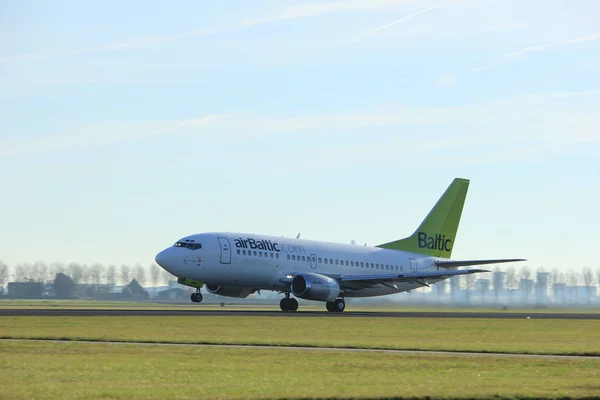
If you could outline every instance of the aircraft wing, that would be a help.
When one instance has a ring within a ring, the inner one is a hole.
[[[446,278],[454,276],[461,275],[485,272],[491,272],[487,270],[477,269],[470,269],[468,270],[449,270],[430,272],[421,272],[402,274],[374,275],[355,275],[331,277],[339,279],[342,282],[352,282],[359,281],[376,283],[385,281],[406,282],[436,278]]]
[[[480,265],[502,263],[523,261],[527,261],[524,259],[493,259],[489,260],[440,260],[435,263],[439,267],[449,268],[456,267],[467,266]]]

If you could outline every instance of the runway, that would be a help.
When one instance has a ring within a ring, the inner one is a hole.
[[[455,318],[498,319],[555,319],[578,320],[600,320],[600,313],[531,313],[523,312],[519,313],[501,312],[429,312],[425,311],[409,312],[356,312],[348,311],[341,313],[334,313],[323,311],[310,311],[284,312],[275,310],[271,311],[229,310],[205,310],[201,309],[171,310],[165,309],[157,310],[135,309],[68,309],[46,308],[42,309],[28,308],[0,308],[0,316],[75,316],[79,317],[102,316],[151,316],[155,317],[178,316],[203,317],[210,316],[217,317],[236,316],[259,317],[282,317],[286,318],[301,317],[319,317],[342,318],[364,317],[385,318]]]

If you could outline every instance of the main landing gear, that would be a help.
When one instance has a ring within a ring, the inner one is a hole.
[[[297,311],[298,307],[298,301],[294,298],[290,298],[290,293],[285,293],[286,297],[281,300],[280,302],[280,306],[281,310],[285,312],[292,311]]]
[[[190,297],[192,302],[197,303],[198,303],[202,302],[203,298],[202,294],[200,292],[198,288],[197,292],[192,293]]]
[[[327,311],[332,312],[343,312],[345,309],[345,302],[343,298],[339,298],[332,302],[326,302],[326,307]]]

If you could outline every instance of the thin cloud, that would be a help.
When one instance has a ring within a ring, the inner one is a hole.
[[[75,56],[89,54],[113,52],[147,47],[155,45],[168,43],[173,41],[197,37],[213,35],[219,32],[214,29],[196,29],[178,33],[161,35],[151,35],[128,39],[117,42],[112,42],[89,47],[71,50],[61,50],[43,53],[34,53],[0,57],[0,64],[7,63],[12,63],[22,61],[35,61],[43,59],[65,56]]]
[[[301,4],[285,8],[280,12],[272,16],[238,22],[221,29],[208,28],[204,29],[195,29],[172,34],[154,35],[125,39],[121,41],[102,44],[85,48],[70,50],[60,50],[51,52],[22,54],[0,57],[0,64],[30,61],[59,57],[83,55],[93,53],[104,53],[128,50],[156,45],[189,38],[213,35],[223,32],[235,31],[253,26],[285,20],[312,17],[333,13],[372,10],[387,10],[396,8],[401,4],[405,4],[407,0],[348,0],[334,2]]]
[[[114,123],[106,123],[82,128],[73,132],[55,135],[49,135],[34,139],[30,138],[24,139],[17,138],[0,140],[0,156],[13,156],[22,154],[45,153],[73,148],[81,148],[98,147],[155,136],[159,136],[178,133],[187,129],[198,130],[202,131],[223,124],[223,120],[229,118],[233,114],[213,114],[196,118],[176,121],[140,122],[132,122],[126,121]]]
[[[457,79],[456,76],[450,75],[444,75],[446,76],[441,76],[436,80],[435,84],[438,85],[450,85],[455,84]]]
[[[389,28],[393,26],[404,22],[414,17],[438,8],[441,6],[436,5],[406,16],[405,17],[382,26],[375,28],[364,33],[359,36],[356,41],[359,41],[365,37],[384,30]]]
[[[536,52],[545,50],[551,48],[562,46],[566,46],[595,40],[600,39],[600,33],[591,35],[577,38],[553,43],[543,45],[533,46],[523,49],[513,53],[506,54],[500,57],[495,61],[489,65],[475,68],[472,70],[473,72],[480,71],[488,70],[496,67],[502,64],[510,61],[527,53],[532,52]]]
[[[549,107],[555,98],[596,95],[598,91],[584,92],[548,93],[536,95],[518,96],[493,102],[461,106],[439,107],[419,107],[401,106],[389,108],[337,113],[280,115],[235,111],[225,114],[206,115],[198,118],[173,121],[126,121],[93,125],[73,129],[69,132],[32,138],[0,138],[0,156],[13,156],[36,153],[45,153],[75,148],[89,148],[100,147],[157,136],[178,135],[214,135],[227,140],[254,140],[265,136],[280,135],[307,135],[311,132],[341,132],[358,129],[386,129],[404,126],[422,126],[441,127],[445,130],[458,128],[463,132],[460,136],[445,139],[441,136],[431,143],[419,144],[428,147],[453,147],[482,140],[489,144],[493,141],[505,142],[526,140],[535,140],[539,143],[544,141],[587,140],[600,138],[596,128],[600,122],[600,116],[588,110],[563,110],[561,106],[549,111]],[[512,125],[528,129],[525,136],[522,131],[510,129]],[[486,127],[486,135],[480,135],[480,127]]]
[[[391,9],[402,3],[406,3],[406,1],[396,0],[348,0],[322,3],[308,3],[296,5],[285,8],[278,13],[271,16],[244,21],[241,25],[248,26],[258,25],[275,22],[283,20],[287,20],[320,16],[325,14],[345,12],[350,12],[372,10],[378,10]]]

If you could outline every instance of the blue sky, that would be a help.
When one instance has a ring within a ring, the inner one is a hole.
[[[149,264],[157,252],[187,234],[208,231],[245,231],[322,240],[376,244],[410,235],[454,177],[472,179],[453,257],[460,258],[525,257],[530,267],[552,269],[600,265],[595,254],[600,238],[600,5],[598,1],[405,1],[351,0],[320,2],[278,1],[122,1],[4,1],[0,6],[0,154],[1,207],[0,258],[8,263],[43,261]]]

